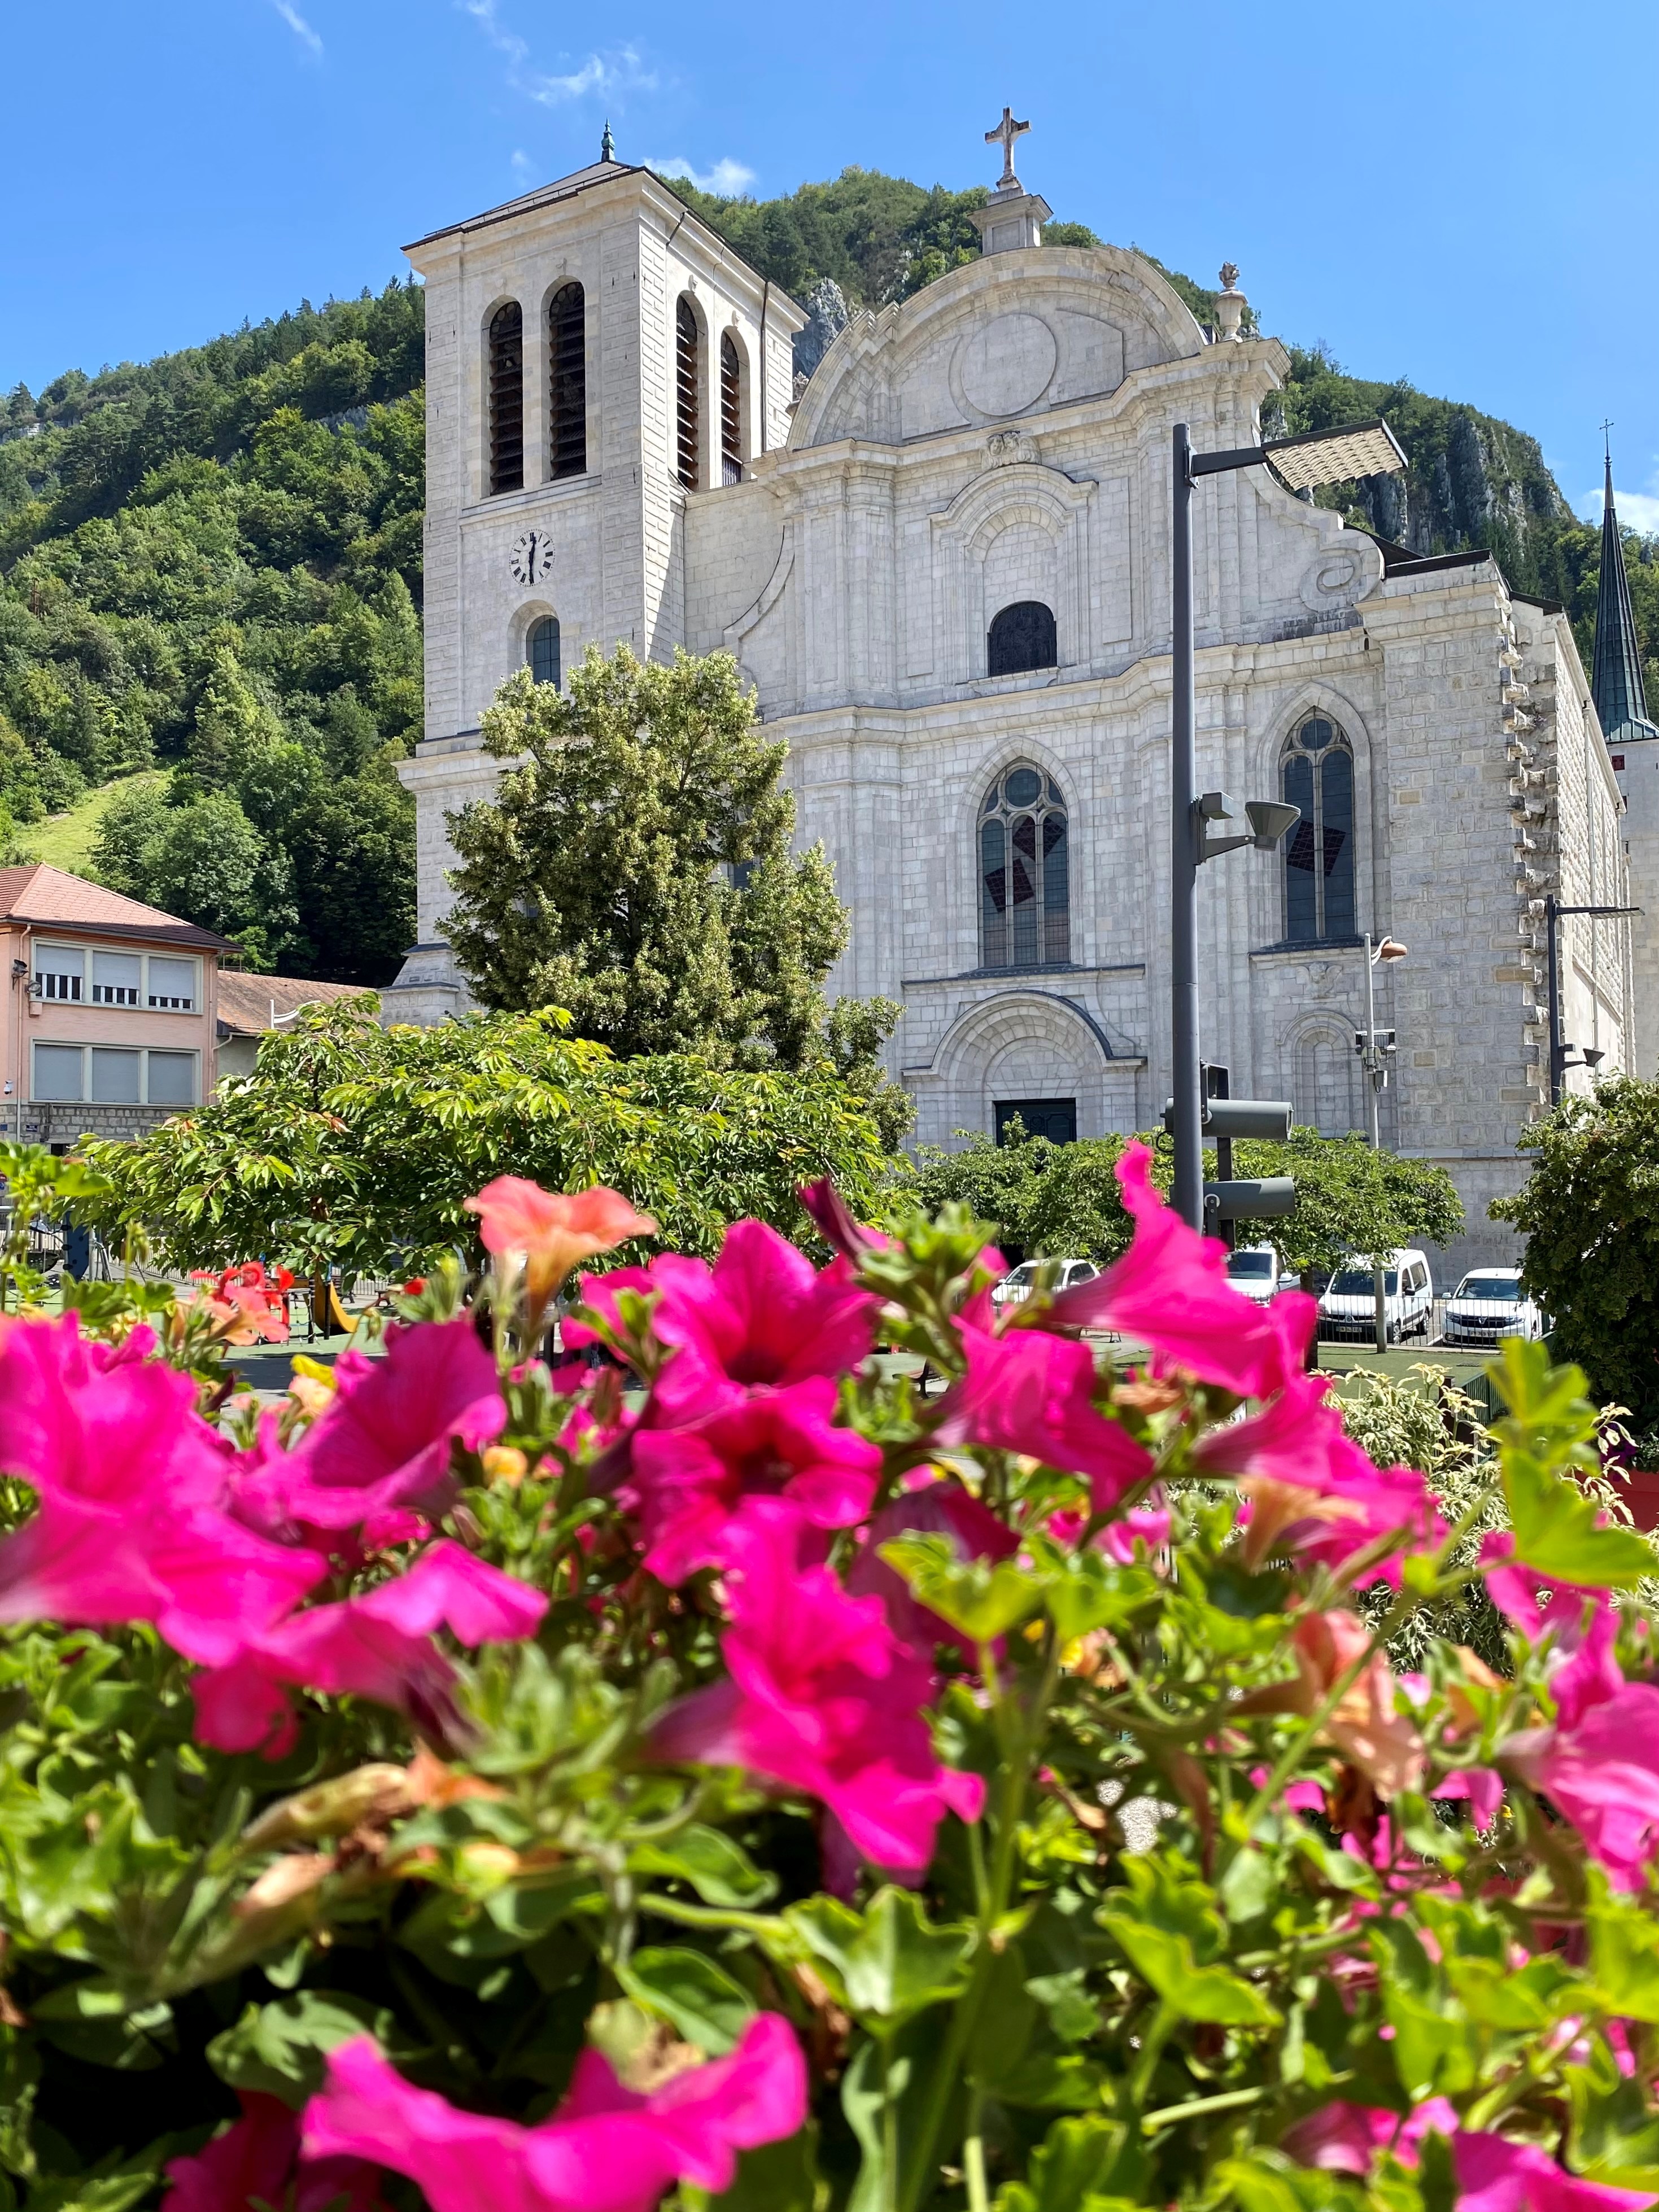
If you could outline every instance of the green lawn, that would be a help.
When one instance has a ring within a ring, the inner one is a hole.
[[[17,833],[17,843],[28,858],[72,872],[87,873],[104,813],[117,793],[133,782],[156,783],[163,780],[167,771],[158,769],[143,772],[138,777],[117,780],[90,792],[73,808],[34,824],[21,826]]]

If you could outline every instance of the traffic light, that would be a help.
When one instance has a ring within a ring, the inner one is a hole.
[[[1237,1220],[1280,1217],[1292,1212],[1296,1197],[1295,1180],[1288,1176],[1234,1179],[1231,1148],[1235,1139],[1286,1141],[1292,1118],[1291,1102],[1234,1099],[1229,1096],[1229,1069],[1208,1063],[1202,1069],[1201,1134],[1216,1144],[1218,1176],[1203,1188],[1206,1225],[1224,1224],[1231,1243],[1231,1224]],[[1167,1101],[1163,1117],[1165,1131],[1173,1133],[1173,1099]]]

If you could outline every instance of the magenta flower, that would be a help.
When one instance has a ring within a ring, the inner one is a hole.
[[[881,1598],[890,1626],[903,1644],[930,1663],[939,1644],[962,1644],[961,1632],[918,1601],[902,1577],[880,1556],[880,1547],[908,1533],[944,1535],[958,1559],[996,1560],[1012,1556],[1018,1547],[1015,1535],[1000,1519],[954,1480],[933,1480],[906,1490],[887,1504],[871,1523],[865,1546],[848,1571],[847,1588],[855,1597],[873,1595]]]
[[[288,2208],[288,2212],[380,2212],[380,2175],[375,2166],[352,2157],[324,2157],[295,2168],[300,2148],[300,2118],[282,2100],[264,2093],[239,2092],[242,2116],[196,2155],[173,2160],[164,2170],[172,2186],[162,2201],[161,2212],[248,2212],[252,2204]]]
[[[700,1567],[725,1565],[725,1534],[746,1497],[783,1495],[816,1527],[837,1529],[861,1521],[870,1510],[881,1465],[881,1449],[850,1429],[834,1425],[837,1387],[827,1377],[811,1377],[781,1391],[761,1391],[726,1402],[695,1428],[641,1429],[634,1436],[627,1491],[640,1516],[647,1547],[644,1564],[663,1582],[676,1584]],[[673,1364],[678,1370],[694,1358],[685,1352]]]
[[[647,2212],[677,2181],[717,2195],[731,2185],[738,2152],[793,2136],[807,2116],[805,2066],[793,2032],[779,2014],[756,2016],[731,2055],[680,2073],[647,2097],[624,2089],[605,2059],[590,2048],[580,2054],[568,2095],[551,2118],[533,2127],[465,2111],[403,2080],[368,2037],[353,2039],[330,2053],[325,2088],[307,2107],[302,2120],[305,2158],[369,2158],[416,2182],[434,2212]]]
[[[1457,2189],[1456,2212],[1638,2212],[1656,2201],[1651,2194],[1613,2188],[1573,2176],[1537,2145],[1516,2142],[1494,2134],[1461,2130],[1454,2110],[1444,2098],[1433,2098],[1406,2114],[1340,2101],[1325,2105],[1297,2123],[1282,2137],[1283,2150],[1304,2165],[1366,2177],[1378,2152],[1387,2149],[1407,2167],[1419,2165],[1422,2138],[1432,2129],[1451,2142]]]
[[[1504,1785],[1501,1776],[1492,1769],[1480,1766],[1453,1771],[1429,1794],[1434,1800],[1468,1802],[1475,1827],[1483,1833],[1492,1827],[1503,1804]]]
[[[1408,2113],[1334,2100],[1297,2121],[1281,2138],[1282,2149],[1303,2166],[1365,2177],[1377,2153],[1386,2148],[1407,2166],[1417,2165],[1421,2139],[1431,2130],[1451,2139],[1458,2129],[1455,2111],[1444,2098],[1426,2100]]]
[[[1086,1346],[1036,1329],[1015,1329],[1000,1337],[958,1322],[968,1370],[943,1399],[935,1437],[941,1443],[984,1445],[1029,1455],[1054,1467],[1090,1477],[1095,1510],[1109,1510],[1127,1491],[1151,1474],[1152,1458],[1120,1424],[1102,1415],[1092,1404],[1097,1380],[1092,1355]]]
[[[825,1176],[799,1189],[798,1194],[803,1207],[825,1242],[835,1253],[857,1266],[870,1251],[886,1248],[893,1241],[884,1234],[855,1220],[830,1177]]]
[[[1150,1182],[1151,1154],[1145,1146],[1132,1143],[1116,1164],[1115,1173],[1136,1228],[1130,1249],[1103,1274],[1057,1297],[1040,1319],[1054,1327],[1106,1328],[1128,1334],[1200,1379],[1249,1397],[1266,1397],[1301,1370],[1316,1320],[1316,1303],[1301,1293],[1285,1293],[1268,1308],[1260,1308],[1228,1282],[1224,1245],[1193,1232],[1160,1198]]]
[[[228,1448],[194,1410],[196,1387],[191,1378],[152,1357],[157,1340],[149,1328],[136,1328],[118,1348],[82,1339],[71,1312],[57,1322],[27,1319],[0,1323],[0,1468],[28,1481],[42,1497],[122,1509],[165,1498],[171,1509],[221,1499],[231,1463]]]
[[[1500,1748],[1501,1761],[1543,1793],[1578,1831],[1592,1856],[1607,1868],[1615,1887],[1631,1890],[1643,1886],[1644,1869],[1659,1850],[1659,1686],[1637,1682],[1589,1706],[1574,1725],[1537,1729],[1510,1736]]]
[[[395,1510],[413,1510],[433,1520],[445,1510],[455,1492],[450,1466],[453,1443],[477,1450],[499,1433],[506,1417],[493,1359],[467,1319],[388,1329],[383,1360],[344,1352],[336,1364],[337,1386],[332,1401],[290,1453],[267,1449],[238,1474],[234,1510],[252,1525],[270,1533],[303,1529],[319,1532],[319,1540],[338,1548],[323,1532],[342,1532]]]
[[[447,1625],[463,1644],[520,1640],[534,1634],[549,1602],[544,1594],[487,1565],[452,1540],[442,1540],[404,1574],[356,1597],[300,1612],[255,1637],[194,1683],[198,1739],[228,1751],[264,1748],[275,1756],[294,1738],[283,1685],[327,1693],[362,1696],[400,1712],[422,1731],[445,1739],[456,1726],[455,1669],[431,1640],[432,1631]]]
[[[1358,1554],[1391,1535],[1401,1540],[1395,1550],[1362,1571],[1356,1587],[1383,1579],[1398,1589],[1404,1550],[1432,1547],[1446,1531],[1421,1473],[1401,1467],[1379,1470],[1343,1431],[1340,1413],[1327,1397],[1328,1381],[1318,1375],[1294,1375],[1259,1413],[1208,1430],[1191,1453],[1194,1471],[1206,1475],[1231,1474],[1249,1500],[1244,1550],[1254,1565],[1279,1550],[1340,1570]]]
[[[912,1872],[929,1863],[938,1823],[947,1808],[966,1820],[977,1819],[984,1795],[980,1778],[944,1767],[936,1758],[924,1711],[933,1692],[933,1672],[893,1632],[878,1597],[850,1596],[828,1567],[800,1565],[805,1525],[798,1511],[781,1499],[754,1499],[727,1530],[729,1627],[721,1642],[730,1679],[696,1692],[668,1711],[653,1731],[654,1747],[662,1758],[713,1765],[734,1765],[822,1801],[859,1855],[881,1867]]]
[[[1480,1555],[1489,1595],[1508,1620],[1535,1643],[1547,1639],[1553,1653],[1547,1681],[1561,1729],[1573,1729],[1591,1706],[1617,1695],[1626,1684],[1615,1656],[1618,1621],[1607,1590],[1559,1582],[1531,1568],[1506,1564],[1514,1555],[1514,1537],[1507,1532],[1490,1532],[1483,1540]]]

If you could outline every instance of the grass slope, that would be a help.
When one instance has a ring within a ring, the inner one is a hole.
[[[73,806],[20,832],[16,841],[21,854],[29,860],[43,862],[71,873],[88,875],[103,817],[117,793],[135,785],[158,784],[166,781],[166,771],[150,769],[134,778],[123,778],[89,791]]]

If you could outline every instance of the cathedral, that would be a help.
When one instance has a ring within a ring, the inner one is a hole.
[[[586,648],[732,653],[787,757],[801,842],[823,841],[853,927],[830,992],[901,1001],[889,1062],[916,1101],[918,1139],[946,1146],[1011,1117],[1059,1139],[1151,1127],[1170,1089],[1170,434],[1184,421],[1199,451],[1250,447],[1289,361],[1279,343],[1255,334],[1231,267],[1211,326],[1200,325],[1153,263],[1131,250],[1044,246],[1048,206],[1014,174],[1015,123],[1004,113],[1002,178],[978,214],[981,254],[901,303],[855,315],[804,377],[793,344],[806,318],[649,171],[604,155],[599,163],[410,246],[427,296],[426,738],[400,771],[418,801],[420,939],[386,1000],[386,1018],[434,1022],[471,1004],[445,939],[448,813],[494,788],[479,717],[514,669],[556,684]],[[1408,957],[1375,969],[1378,1023],[1395,1033],[1382,1141],[1449,1170],[1469,1218],[1443,1269],[1513,1255],[1486,1205],[1525,1176],[1516,1144],[1549,1097],[1546,903],[1628,904],[1620,787],[1564,612],[1516,593],[1483,551],[1420,558],[1315,506],[1261,465],[1200,479],[1193,503],[1199,788],[1291,802],[1301,817],[1279,849],[1235,851],[1200,875],[1202,1055],[1229,1068],[1232,1095],[1291,1100],[1297,1120],[1334,1134],[1366,1127],[1366,934],[1402,941]],[[1560,922],[1562,1033],[1605,1069],[1630,1064],[1634,955],[1627,919],[1572,917]]]

